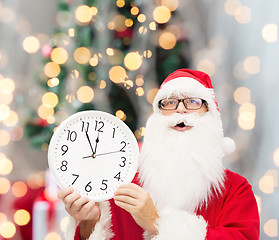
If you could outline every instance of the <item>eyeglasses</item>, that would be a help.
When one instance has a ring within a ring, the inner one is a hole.
[[[207,105],[207,102],[204,100],[200,98],[188,98],[182,99],[170,98],[166,98],[168,99],[163,99],[158,102],[158,106],[160,109],[167,110],[176,110],[180,102],[184,102],[183,103],[186,109],[191,110],[197,110],[201,108],[203,104]]]

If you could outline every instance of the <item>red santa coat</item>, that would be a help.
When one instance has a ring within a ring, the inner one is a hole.
[[[108,239],[117,240],[129,240],[154,239],[158,240],[173,239],[177,240],[182,239],[198,240],[202,239],[213,240],[259,240],[259,217],[257,205],[251,186],[246,179],[239,175],[226,169],[224,187],[222,194],[212,196],[207,206],[204,206],[200,209],[194,215],[181,210],[175,210],[165,211],[169,214],[159,212],[160,219],[158,223],[159,234],[153,237],[146,234],[135,222],[129,213],[115,205],[111,199],[109,202],[110,214],[100,221],[106,222],[100,227],[95,227],[95,231],[99,231],[99,233],[93,233],[89,239],[104,240]],[[67,235],[66,240],[70,239],[79,240],[79,229],[76,222],[76,230]],[[172,216],[176,223],[172,225]],[[108,217],[111,220],[108,222]]]

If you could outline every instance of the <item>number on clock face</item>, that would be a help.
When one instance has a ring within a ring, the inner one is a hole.
[[[138,157],[138,147],[135,139],[132,133],[122,121],[111,115],[106,113],[95,111],[85,111],[73,115],[59,126],[51,140],[49,151],[49,164],[55,178],[61,187],[72,187],[82,195],[87,196],[97,201],[104,200],[113,197],[113,193],[121,184],[131,182],[137,169]]]

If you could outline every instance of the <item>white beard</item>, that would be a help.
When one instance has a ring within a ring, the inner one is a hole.
[[[149,119],[146,126],[145,136],[141,152],[139,173],[143,188],[148,191],[158,210],[167,206],[182,210],[186,210],[193,213],[200,207],[206,203],[213,192],[219,193],[223,185],[223,177],[224,169],[222,164],[222,160],[224,153],[221,146],[221,142],[223,138],[223,133],[221,121],[217,120],[208,112],[201,116],[196,113],[192,114],[181,114],[175,113],[169,116],[164,116],[160,113],[154,113]],[[177,131],[171,128],[182,121],[194,127],[184,132]]]

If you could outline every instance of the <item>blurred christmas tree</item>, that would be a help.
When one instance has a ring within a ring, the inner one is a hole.
[[[41,70],[37,76],[36,81],[44,90],[40,106],[30,114],[30,118],[25,126],[25,132],[33,146],[47,149],[48,143],[55,127],[68,116],[78,111],[93,109],[105,111],[114,114],[125,122],[140,140],[142,134],[142,127],[146,121],[146,116],[151,110],[151,104],[156,93],[159,85],[168,74],[176,69],[188,66],[190,61],[187,37],[184,37],[176,22],[176,10],[179,0],[145,1],[119,0],[115,1],[93,0],[82,1],[64,0],[57,3],[57,18],[58,27],[53,30],[49,43],[42,48],[43,57]]]

